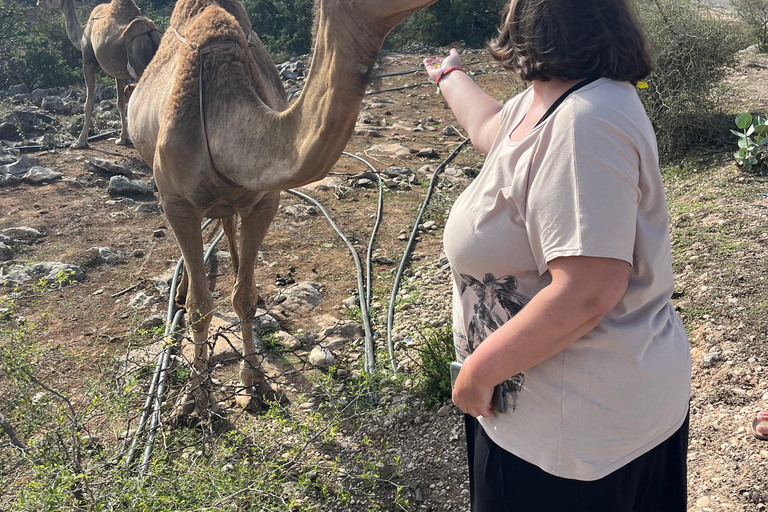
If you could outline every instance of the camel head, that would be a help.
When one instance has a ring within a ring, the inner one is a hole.
[[[54,9],[63,10],[63,0],[37,0],[37,7],[39,8]]]

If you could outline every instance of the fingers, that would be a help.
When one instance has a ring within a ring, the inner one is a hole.
[[[768,411],[764,410],[758,413],[757,417],[759,421],[768,421]]]

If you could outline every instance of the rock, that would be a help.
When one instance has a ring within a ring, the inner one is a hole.
[[[409,168],[391,167],[384,170],[383,174],[389,177],[396,177],[407,178],[414,175],[414,171]]]
[[[17,127],[13,124],[9,122],[0,123],[0,140],[4,140],[15,141],[21,140],[21,135]]]
[[[462,169],[455,167],[447,167],[444,171],[444,175],[451,177],[456,177],[463,176],[464,174]]]
[[[313,309],[322,302],[323,298],[319,290],[321,286],[317,283],[309,282],[301,282],[290,286],[282,293],[286,298],[280,305],[287,310],[297,313],[302,313],[307,312]]]
[[[449,125],[444,128],[442,132],[444,136],[458,136],[459,134],[458,130],[453,126]]]
[[[129,195],[133,194],[146,195],[153,195],[152,188],[146,183],[140,180],[131,180],[121,175],[111,177],[108,188],[108,193],[112,195]]]
[[[298,204],[300,205],[292,205],[284,207],[282,210],[286,215],[296,217],[316,216],[320,213],[315,206]]]
[[[438,229],[437,223],[434,221],[428,221],[423,224],[424,229],[427,230],[434,230]]]
[[[22,83],[17,85],[10,86],[7,91],[8,96],[13,96],[19,94],[28,94],[29,92],[27,85]]]
[[[4,243],[0,243],[0,261],[7,261],[13,259],[14,255],[13,251],[9,246]]]
[[[162,209],[160,203],[156,202],[150,203],[144,203],[137,206],[136,211],[142,213],[154,214],[158,214],[162,213]]]
[[[0,175],[7,174],[14,175],[12,176],[20,177],[27,173],[35,164],[36,161],[32,161],[27,155],[23,155],[19,160],[11,164],[0,166]]]
[[[3,120],[6,122],[13,122],[13,120],[19,121],[17,125],[21,127],[21,131],[26,133],[41,129],[43,125],[43,119],[38,113],[33,111],[17,110]]]
[[[32,140],[32,142],[41,146],[53,146],[57,143],[55,135],[51,133],[45,133],[45,134]]]
[[[702,362],[702,367],[707,368],[714,366],[718,361],[720,357],[720,352],[713,352],[708,354],[704,355]]]
[[[145,293],[140,291],[129,301],[128,305],[137,309],[148,308],[155,304],[159,304],[162,300],[160,296],[149,296]]]
[[[335,358],[332,352],[324,345],[319,345],[314,347],[309,356],[309,362],[315,367],[327,369],[335,364]]]
[[[160,315],[153,315],[146,318],[140,325],[140,329],[147,330],[151,330],[164,325],[165,321],[164,317]]]
[[[72,109],[72,106],[70,102],[67,102],[62,98],[58,96],[50,96],[43,98],[41,104],[41,108],[46,111],[60,113],[70,113]]]
[[[81,282],[85,280],[85,274],[80,267],[72,264],[68,264],[60,262],[49,262],[41,262],[31,267],[29,274],[33,276],[42,276],[48,284],[61,284],[65,286],[70,284],[75,281]]]
[[[380,256],[373,258],[373,262],[378,264],[387,265],[392,265],[396,262],[390,258],[382,256]]]
[[[43,89],[37,88],[39,89],[35,89],[29,93],[29,98],[30,102],[38,106],[41,106],[43,99],[47,97],[54,96],[60,96],[65,91],[60,88],[53,88]]]
[[[409,157],[411,153],[410,149],[400,144],[379,144],[371,147],[365,152],[369,153],[373,153],[388,154],[393,155],[396,157]]]
[[[420,150],[419,150],[417,154],[418,157],[429,158],[436,158],[439,156],[437,152],[432,148],[424,148]]]
[[[8,187],[15,186],[21,183],[21,180],[22,179],[10,174],[0,174],[0,187]]]
[[[114,252],[111,248],[107,247],[92,247],[86,252],[97,255],[100,259],[110,265],[114,265],[120,260],[120,256]]]
[[[29,227],[21,226],[19,227],[11,227],[0,230],[0,234],[7,236],[14,242],[30,243],[37,240],[43,236],[40,231]]]
[[[113,175],[117,175],[128,176],[132,174],[131,169],[124,165],[115,163],[108,160],[95,157],[93,157],[84,163],[84,169],[93,172],[102,172]]]
[[[5,274],[0,277],[0,283],[4,286],[14,288],[19,286],[25,282],[30,280],[31,276],[26,272],[23,265],[16,265],[11,268],[5,270]]]
[[[305,68],[303,61],[299,60],[293,62],[286,62],[278,66],[278,70],[282,78],[290,79],[294,80],[304,76],[304,72]]]
[[[273,339],[290,350],[294,350],[298,349],[302,347],[302,343],[299,339],[285,331],[278,331],[273,334]]]
[[[40,184],[44,182],[51,182],[61,178],[63,174],[41,166],[33,166],[22,178],[23,182],[31,184]]]
[[[710,506],[711,502],[710,498],[705,496],[699,498],[696,503],[696,506],[700,508],[706,508]]]
[[[443,405],[437,412],[438,416],[444,417],[449,415],[450,414],[452,410],[452,406],[450,405]]]
[[[330,327],[321,330],[318,334],[318,339],[323,340],[337,340],[341,339],[347,341],[351,341],[362,336],[363,336],[363,326],[354,320],[343,320]]]
[[[98,84],[97,85],[94,92],[95,101],[98,102],[105,100],[115,99],[117,97],[115,86]]]

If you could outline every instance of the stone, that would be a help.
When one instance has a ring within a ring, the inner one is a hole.
[[[297,313],[302,313],[307,312],[313,309],[321,303],[323,299],[320,290],[320,284],[311,282],[299,282],[287,288],[283,293],[286,298],[280,305],[285,309]]]
[[[119,175],[128,176],[132,174],[131,169],[124,165],[115,163],[108,160],[95,157],[91,157],[88,161],[84,162],[84,169],[93,172],[102,172],[113,175]]]
[[[17,127],[20,125],[21,131],[25,133],[41,129],[43,125],[43,119],[38,113],[33,111],[17,110],[3,120],[10,123],[14,120],[18,121]]]
[[[324,345],[319,345],[314,347],[309,356],[309,362],[315,367],[327,369],[335,364],[335,358],[332,352]]]
[[[444,417],[449,415],[450,414],[452,410],[452,406],[450,405],[445,405],[441,407],[440,407],[438,411],[437,412],[438,416]]]
[[[25,83],[14,85],[9,87],[7,91],[8,96],[13,96],[19,94],[29,94],[29,89]]]
[[[710,498],[705,496],[703,496],[698,499],[696,503],[696,506],[700,508],[706,508],[710,506],[711,502]]]
[[[23,155],[19,160],[13,163],[1,166],[0,167],[0,175],[6,174],[10,174],[15,176],[20,177],[27,173],[35,165],[36,161],[31,160],[27,155]]]
[[[114,265],[120,260],[120,256],[114,252],[111,248],[107,247],[91,247],[86,253],[94,254],[103,261],[110,265]]]
[[[85,274],[79,266],[60,262],[41,262],[31,267],[28,273],[33,276],[42,276],[48,284],[55,284],[59,283],[65,286],[71,284],[75,281],[81,282],[85,280]]]
[[[415,175],[414,171],[409,168],[403,167],[392,167],[385,169],[382,173],[389,177],[402,177],[406,178]]]
[[[411,154],[411,150],[408,148],[400,144],[379,144],[370,147],[365,153],[374,153],[394,155],[396,157],[409,157]]]
[[[25,282],[29,281],[31,277],[28,272],[26,272],[23,265],[17,265],[5,270],[4,275],[0,276],[0,283],[4,286],[13,288],[19,286]]]
[[[130,306],[138,309],[147,308],[151,307],[152,305],[160,303],[162,299],[160,296],[149,296],[141,290],[135,294],[131,299],[128,304]]]
[[[353,320],[341,320],[334,325],[321,330],[318,334],[318,339],[323,340],[337,340],[341,339],[346,341],[350,341],[363,336],[364,331],[361,324]]]
[[[13,259],[14,255],[13,251],[9,246],[4,243],[0,243],[0,261],[7,261]]]
[[[0,230],[0,234],[7,236],[14,242],[30,243],[37,240],[43,236],[41,232],[33,228],[22,226],[17,227],[11,227]]]
[[[137,206],[136,211],[142,213],[154,214],[158,214],[162,213],[162,209],[160,203],[156,202],[150,203],[144,203]]]
[[[302,342],[297,338],[289,333],[285,331],[278,331],[272,335],[274,340],[290,350],[294,350],[298,349],[302,347]]]
[[[116,94],[116,90],[115,86],[98,84],[97,85],[94,91],[95,101],[100,102],[106,100],[114,99],[118,96]]]
[[[140,329],[147,330],[151,330],[164,325],[165,321],[164,317],[160,315],[151,315],[144,320],[140,325]]]
[[[454,126],[450,125],[449,125],[444,128],[442,132],[444,136],[458,136],[460,135],[458,131]]]
[[[15,141],[21,140],[21,135],[17,127],[13,124],[9,122],[0,123],[0,140],[4,140]]]
[[[50,133],[45,133],[45,134],[32,140],[33,142],[41,146],[53,146],[57,144],[56,138],[54,134]]]
[[[129,195],[133,194],[144,195],[153,195],[153,190],[148,184],[140,180],[131,180],[121,175],[111,177],[108,188],[108,193],[112,195]]]
[[[66,101],[62,98],[58,96],[49,96],[44,98],[41,103],[41,108],[46,111],[58,113],[70,113],[72,109],[71,103]]]
[[[420,150],[419,150],[417,154],[418,157],[429,158],[436,158],[439,156],[435,149],[433,148],[424,148]]]
[[[707,354],[703,356],[702,367],[707,368],[714,366],[718,361],[720,357],[720,352],[713,352]]]
[[[296,217],[318,216],[320,212],[315,206],[309,205],[297,204],[299,205],[291,205],[287,206],[282,209],[283,213],[289,216]]]
[[[57,180],[63,176],[63,174],[52,170],[52,169],[40,166],[33,166],[22,178],[23,182],[31,184],[40,184],[46,182],[51,182]]]

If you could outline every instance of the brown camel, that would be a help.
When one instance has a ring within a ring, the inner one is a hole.
[[[203,217],[223,219],[236,273],[232,301],[240,321],[244,343],[240,374],[242,387],[236,395],[239,406],[254,405],[269,388],[258,370],[261,342],[254,336],[252,321],[258,299],[254,283],[254,268],[258,250],[277,210],[280,191],[322,179],[341,155],[352,133],[375,60],[388,32],[409,15],[437,0],[316,0],[316,41],[311,70],[301,96],[286,110],[285,94],[275,67],[262,46],[238,0],[178,0],[157,55],[137,85],[131,99],[129,121],[135,147],[153,171],[166,216],[180,246],[189,276],[186,304],[195,350],[193,377],[176,413],[186,415],[207,407],[215,408],[215,397],[201,389],[202,376],[207,374],[207,337],[214,303],[206,282],[200,226]],[[241,244],[237,253],[235,213],[241,217]]]
[[[99,66],[110,76],[116,79],[116,91],[122,126],[120,135],[116,143],[120,145],[129,144],[125,106],[127,102],[125,95],[125,79],[139,79],[156,52],[161,40],[162,35],[148,18],[142,16],[140,10],[133,0],[113,0],[108,4],[101,4],[94,8],[86,25],[81,27],[76,15],[74,0],[38,0],[37,6],[61,10],[64,14],[67,33],[70,40],[82,53],[83,61],[83,69],[87,90],[84,126],[78,139],[71,147],[76,148],[88,148],[87,136],[93,108],[96,72]]]

